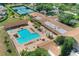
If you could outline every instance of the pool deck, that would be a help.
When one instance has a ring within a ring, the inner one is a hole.
[[[36,29],[33,27],[33,23],[29,22],[27,23],[30,25],[26,26],[23,26],[19,28],[13,29],[9,31],[7,31],[10,37],[14,43],[16,47],[16,49],[17,49],[19,53],[24,49],[27,49],[28,51],[32,51],[36,49],[39,44],[46,43],[51,40],[49,39],[45,36],[45,35],[41,33]],[[22,28],[27,29],[31,31],[32,33],[33,31],[29,28],[31,28],[36,32],[39,34],[40,34],[41,38],[37,39],[38,40],[33,40],[33,42],[32,43],[28,42],[30,43],[21,44],[23,45],[19,44],[18,43],[16,39],[13,35],[17,33],[17,31],[21,29]],[[45,41],[40,40],[42,39],[45,39]]]
[[[7,31],[11,39],[12,39],[13,42],[14,42],[15,46],[19,54],[20,54],[21,51],[27,49],[27,51],[34,51],[39,46],[39,47],[43,47],[48,50],[47,48],[51,47],[50,50],[53,51],[54,49],[56,49],[56,51],[58,51],[57,53],[56,52],[53,52],[55,55],[58,55],[59,50],[56,45],[52,44],[52,41],[49,38],[47,38],[46,33],[48,31],[45,28],[43,28],[44,33],[40,32],[36,29],[33,27],[33,23],[30,22],[30,21],[28,22],[28,26],[22,26],[20,28],[16,28],[9,31]],[[20,44],[17,42],[16,38],[13,35],[17,33],[17,31],[21,30],[22,27],[23,29],[28,29],[30,32],[33,32],[33,31],[41,35],[40,36],[41,36],[39,39],[35,40],[32,41],[32,42],[28,42],[28,43]],[[50,44],[47,43],[50,42],[52,45],[50,46]],[[43,41],[42,39],[45,39],[45,41]],[[53,46],[55,47],[52,49]],[[33,28],[31,29],[31,28]],[[34,29],[32,30],[32,29]],[[45,46],[47,46],[45,47]],[[48,46],[47,45],[48,45]]]

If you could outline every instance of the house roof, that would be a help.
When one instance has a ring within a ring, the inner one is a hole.
[[[40,13],[34,12],[36,13],[31,13],[30,15],[35,18],[37,19],[38,16],[39,19],[38,20],[40,21],[42,25],[43,25],[47,28],[53,32],[54,32],[60,35],[61,33],[63,35],[65,32],[73,30],[73,28],[59,22],[53,19],[57,19],[57,17],[49,17]],[[47,22],[52,23],[48,27],[48,24],[44,24]],[[52,25],[55,25],[55,28],[51,28],[53,27],[51,25]],[[63,30],[63,31],[62,32],[62,30]]]
[[[6,29],[14,27],[23,25],[28,23],[28,21],[26,20],[22,20],[15,22],[11,22],[4,25],[5,30]]]

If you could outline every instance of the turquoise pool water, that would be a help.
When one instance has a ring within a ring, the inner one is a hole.
[[[18,31],[18,33],[20,36],[21,37],[17,38],[17,40],[19,44],[23,44],[28,42],[32,40],[34,40],[40,38],[40,35],[37,33],[32,33],[28,30],[26,29],[20,29],[22,30]]]
[[[24,14],[28,14],[34,11],[29,8],[24,6],[19,6],[17,7],[13,7],[13,10],[19,14],[21,15]]]

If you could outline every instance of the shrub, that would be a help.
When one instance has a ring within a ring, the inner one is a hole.
[[[71,52],[73,48],[73,46],[75,42],[74,38],[70,37],[67,37],[63,45],[62,44],[61,53],[62,56],[66,56],[70,55]]]
[[[21,55],[24,56],[48,56],[49,55],[47,51],[48,50],[46,50],[42,48],[38,48],[34,51],[32,51],[28,52],[24,50],[21,52]]]
[[[7,49],[8,54],[9,53],[12,53],[11,49]]]
[[[63,45],[65,38],[64,36],[58,36],[55,40],[55,42],[59,45]]]

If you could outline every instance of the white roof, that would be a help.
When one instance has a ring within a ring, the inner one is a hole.
[[[39,16],[35,17],[37,20],[41,20],[42,18]]]
[[[63,29],[58,27],[58,26],[55,25],[50,22],[46,21],[45,24],[51,28],[57,31],[62,34],[66,33],[67,31]]]

